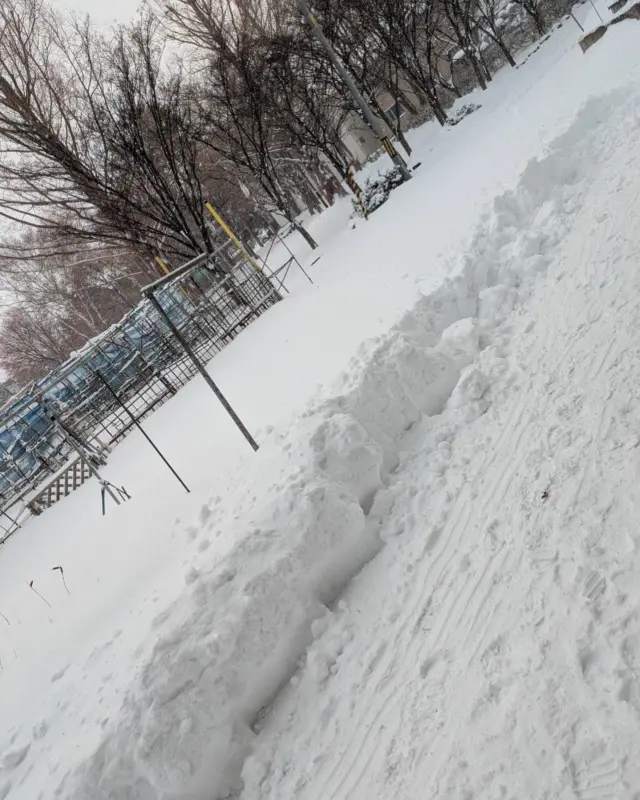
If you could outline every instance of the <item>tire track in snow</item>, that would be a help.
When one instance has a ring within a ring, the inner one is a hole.
[[[607,800],[615,798],[619,800],[627,796],[621,778],[621,762],[610,754],[581,761],[575,771],[574,788],[580,800]],[[596,378],[606,370],[611,361],[615,361],[614,349],[608,341],[604,347],[597,346],[590,351],[591,363],[596,365],[596,369],[591,371],[592,379]],[[590,710],[589,719],[597,719],[599,714],[593,698],[589,697],[584,688],[576,693],[581,696],[581,708]],[[590,575],[585,584],[587,595],[595,595],[594,600],[602,593],[602,581],[600,575]],[[600,442],[608,430],[608,423],[612,406],[607,403],[600,417],[596,440]],[[432,758],[427,768],[422,765],[422,775],[427,774],[436,786],[439,772],[441,766],[434,763],[436,759]],[[459,724],[450,734],[449,743],[454,741],[464,721],[464,715],[461,714]],[[532,529],[539,528],[541,511],[539,509],[531,521]],[[507,615],[500,623],[502,630],[508,630],[509,619]],[[522,597],[524,589],[520,582],[513,587]],[[600,750],[607,751],[606,738],[602,738],[599,745]],[[446,738],[445,731],[439,730],[437,738],[441,742]],[[442,744],[438,750],[446,758],[447,746]],[[517,599],[510,594],[509,599],[511,605],[517,605]],[[510,568],[515,572],[520,569],[517,563]],[[552,550],[552,562],[556,560],[557,552]],[[545,735],[537,737],[541,740],[549,739]],[[471,657],[477,656],[480,646]],[[480,638],[480,645],[485,637],[484,633]],[[464,708],[464,702],[460,701],[458,705]],[[451,713],[451,719],[455,718],[455,713]],[[538,766],[534,761],[534,767]]]
[[[492,573],[492,581],[476,608],[475,614],[471,620],[464,638],[460,644],[460,652],[471,652],[469,663],[474,660],[474,654],[487,638],[491,620],[498,608],[502,605],[507,588],[504,584],[495,592],[495,581],[501,575],[508,574],[511,569],[511,562],[515,560],[513,550],[507,545],[503,545],[501,553],[502,558],[496,560]],[[479,637],[479,643],[475,648],[470,647],[470,641],[478,630],[485,615],[487,619]],[[492,605],[488,602],[495,597],[495,601]]]
[[[366,708],[361,716],[354,715],[354,727],[359,733],[356,740],[351,740],[337,765],[331,765],[331,774],[318,791],[318,796],[324,798],[349,798],[373,762],[387,746],[389,734],[380,728],[384,718],[401,698],[418,665],[428,656],[449,649],[459,651],[457,644],[460,628],[478,615],[478,606],[486,607],[488,619],[487,630],[506,589],[502,585],[497,598],[493,576],[498,572],[494,564],[496,553],[488,557],[478,579],[469,592],[469,582],[454,573],[450,584],[445,588],[440,603],[439,626],[428,633],[422,647],[412,634],[417,617],[426,604],[441,589],[443,576],[451,573],[452,563],[471,541],[474,532],[484,526],[488,511],[502,500],[508,490],[511,479],[525,459],[530,435],[531,405],[535,400],[526,392],[518,404],[509,408],[508,422],[501,429],[499,444],[486,453],[477,470],[478,479],[488,474],[481,487],[483,502],[477,511],[467,483],[463,489],[448,517],[451,522],[444,530],[420,581],[425,590],[418,592],[402,622],[398,622],[399,632],[396,637],[396,649],[401,638],[408,639],[403,652],[395,654],[396,671],[392,680],[387,681],[387,690],[380,701],[378,688],[372,692],[377,701]],[[485,642],[486,630],[473,651],[478,652]],[[491,475],[490,464],[501,464],[497,475]]]
[[[608,429],[611,418],[610,396],[599,411],[594,433],[589,446],[589,456],[574,495],[573,503],[576,507],[582,499],[584,487],[592,476],[596,459],[601,450],[604,431]],[[615,336],[612,336],[606,347],[602,348],[602,354],[596,349],[591,358],[588,373],[591,381],[595,382],[600,375],[609,369],[610,364],[614,362],[618,352],[616,348]],[[592,370],[593,364],[597,364],[596,370]]]
[[[355,751],[347,764],[343,764],[337,775],[335,770],[319,790],[321,797],[335,797],[351,774],[360,776],[377,748],[367,749],[368,740],[379,737],[379,721],[402,689],[420,661],[419,653],[415,652],[417,638],[412,633],[418,618],[428,599],[432,599],[441,584],[442,579],[455,556],[459,546],[462,542],[461,537],[468,528],[472,510],[466,497],[456,508],[451,532],[444,531],[439,541],[444,543],[434,552],[434,558],[420,580],[421,585],[427,588],[413,600],[410,611],[398,625],[400,632],[396,638],[396,648],[401,644],[397,641],[401,636],[409,640],[400,656],[396,653],[400,667],[381,700],[366,709],[364,714],[355,720],[356,729],[362,732],[358,739],[349,743],[349,747]],[[444,625],[448,620],[460,595],[452,596],[448,587],[441,602],[447,606]],[[433,653],[437,648],[437,639],[427,647]],[[364,767],[357,765],[364,755],[365,761]],[[375,697],[379,697],[378,686],[375,691]],[[413,658],[409,657],[413,649]]]
[[[524,596],[529,591],[529,584],[522,579],[523,575],[517,571],[523,560],[523,551],[511,546],[505,554],[504,561],[500,566],[504,569],[498,590],[493,584],[487,591],[487,610],[485,626],[481,629],[475,646],[467,648],[466,658],[461,648],[460,656],[462,661],[458,670],[459,690],[453,693],[453,706],[443,728],[434,732],[424,747],[423,756],[419,762],[422,773],[428,772],[436,786],[438,776],[447,759],[452,746],[466,722],[477,688],[472,681],[464,679],[468,671],[486,649],[495,636],[493,624],[499,625],[501,631],[508,630]],[[495,612],[503,604],[508,593],[510,612],[504,617],[499,617]],[[427,756],[431,762],[426,766]],[[514,583],[516,577],[520,579]],[[500,574],[497,569],[495,574]]]

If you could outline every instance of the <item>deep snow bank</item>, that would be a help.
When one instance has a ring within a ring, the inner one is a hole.
[[[523,177],[525,188],[499,198],[498,210],[509,209],[510,240],[496,247],[503,232],[496,215],[478,236],[507,287],[519,268],[523,277],[506,296],[532,299],[517,305],[500,326],[488,331],[474,367],[485,377],[487,413],[469,425],[447,433],[442,427],[455,416],[451,400],[442,416],[425,418],[398,443],[401,461],[385,493],[391,507],[380,532],[390,543],[352,584],[327,628],[263,729],[245,766],[243,800],[362,800],[425,797],[465,800],[469,798],[596,797],[631,797],[638,788],[637,637],[638,628],[637,542],[638,407],[634,400],[640,364],[635,339],[638,328],[638,239],[635,225],[639,148],[636,86],[631,97],[618,99],[628,120],[621,122],[614,96],[587,108],[543,160],[532,162]],[[535,252],[521,256],[533,234],[549,243],[543,254],[554,258],[547,276],[539,280]],[[317,653],[334,651],[341,630],[348,640],[321,682],[316,674]],[[507,356],[506,373],[492,379],[485,360],[495,347]],[[554,162],[562,167],[569,159],[570,184],[549,179]],[[507,289],[484,289],[481,296],[499,301]],[[454,330],[474,328],[469,319],[454,324]],[[440,477],[431,473],[442,458]]]
[[[185,574],[185,595],[156,619],[159,641],[145,656],[140,675],[124,701],[119,718],[96,755],[60,785],[60,796],[79,798],[207,798],[226,795],[238,783],[243,760],[251,745],[251,723],[294,669],[319,628],[314,624],[348,579],[380,548],[374,515],[367,516],[395,460],[394,439],[425,413],[439,414],[478,345],[478,332],[464,328],[439,342],[437,317],[429,332],[423,324],[420,338],[430,340],[428,345],[399,329],[378,341],[342,394],[309,410],[288,433],[275,434],[257,458],[271,456],[279,470],[268,489],[261,487],[257,507],[249,508],[252,488],[245,490],[246,511],[219,502],[202,521],[205,533],[233,524],[239,541],[225,559],[207,572],[191,569]],[[448,306],[441,320],[460,319],[469,310],[452,283],[434,301]]]
[[[222,527],[233,527],[239,539],[222,563],[186,572],[184,595],[156,620],[157,642],[140,654],[141,668],[124,700],[117,722],[107,726],[101,748],[61,783],[56,796],[81,800],[143,800],[222,797],[239,784],[242,765],[252,745],[252,722],[295,669],[310,642],[325,630],[318,620],[344,584],[379,548],[378,526],[385,509],[383,486],[397,462],[396,439],[426,414],[436,416],[448,406],[447,426],[484,413],[493,372],[507,368],[494,328],[528,292],[537,274],[546,267],[578,204],[590,163],[603,147],[600,123],[615,114],[625,97],[618,92],[587,103],[565,133],[556,139],[545,158],[529,163],[516,189],[497,198],[492,215],[480,226],[458,275],[418,302],[387,335],[367,344],[351,365],[337,396],[313,406],[288,432],[275,432],[256,458],[271,467],[270,481],[256,492],[251,484],[239,490],[231,505],[227,498],[202,513],[201,530],[213,534]],[[311,659],[321,679],[324,667],[316,649]]]

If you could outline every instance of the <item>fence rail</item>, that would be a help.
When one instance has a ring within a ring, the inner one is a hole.
[[[138,421],[172,397],[196,372],[171,333],[168,324],[145,298],[118,323],[88,343],[69,360],[37,383],[25,388],[0,410],[0,544],[19,527],[18,515],[50,506],[85,482],[88,468],[77,459],[70,443],[81,442],[85,451],[101,459],[112,445],[128,434],[134,424],[124,409],[120,407],[97,376],[98,370]],[[269,275],[242,257],[227,243],[209,256],[200,257],[176,271],[180,274],[155,293],[165,313],[203,362],[210,359],[281,298],[284,276],[294,259],[290,258],[283,266]]]

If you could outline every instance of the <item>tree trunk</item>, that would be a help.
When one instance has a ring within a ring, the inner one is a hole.
[[[538,5],[533,1],[529,6],[525,6],[525,10],[528,11],[534,22],[538,35],[543,36],[546,32],[546,25]]]
[[[396,135],[398,139],[406,153],[409,158],[412,153],[412,149],[407,141],[401,126],[400,120],[398,115],[398,119],[396,129]],[[397,108],[398,106],[397,102],[396,104]]]
[[[396,89],[397,96],[401,99],[405,106],[411,110],[415,114],[420,110],[404,91],[398,87]]]
[[[317,249],[318,245],[317,243],[301,223],[299,223],[295,217],[289,219],[295,230],[299,232],[312,249]]]
[[[313,198],[313,202],[319,214],[320,213],[329,206],[319,189],[316,182],[315,176],[308,168],[302,171],[302,184],[305,186],[309,196]],[[305,194],[302,196],[306,198]]]
[[[279,232],[280,227],[277,222],[273,215],[267,212],[262,212],[261,212],[269,230],[274,235]]]
[[[492,76],[488,65],[482,52],[479,50],[479,59],[481,67],[484,73],[485,78],[488,83],[492,81]]]
[[[378,101],[374,98],[372,104],[378,115],[384,122],[390,130],[397,138],[408,156],[411,157],[411,149],[403,134],[399,118],[397,118],[397,124],[394,125],[387,113],[383,110]]]
[[[477,60],[475,56],[470,49],[465,49],[465,53],[470,63],[479,85],[484,92],[487,88],[487,84],[480,65]]]
[[[499,38],[495,38],[496,43],[503,54],[508,64],[512,67],[516,67],[516,63],[510,51],[504,42]]]
[[[305,204],[311,216],[322,211],[322,207],[318,200],[317,196],[315,194],[304,181],[300,180],[297,187],[301,197]]]
[[[445,111],[442,107],[438,99],[436,99],[432,104],[432,108],[436,119],[442,127],[448,123],[448,117]]]

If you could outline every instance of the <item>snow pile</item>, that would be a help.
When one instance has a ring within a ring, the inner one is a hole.
[[[573,119],[587,95],[627,81],[636,47],[633,31],[616,30],[601,52],[557,54],[576,42],[565,25],[534,65],[497,76],[478,113],[453,130],[414,132],[424,166],[370,222],[345,231],[349,201],[318,219],[333,226],[332,244],[312,273],[319,283],[278,306],[216,359],[211,368],[253,430],[284,418],[303,404],[317,381],[329,382],[362,338],[386,330],[415,299],[418,278],[426,293],[388,334],[365,344],[349,367],[349,376],[288,429],[277,428],[255,457],[229,466],[237,438],[232,430],[225,450],[224,422],[195,380],[148,421],[150,429],[194,491],[182,500],[156,473],[137,477],[150,463],[132,437],[115,449],[108,466],[115,478],[123,468],[133,501],[101,518],[89,484],[3,548],[1,609],[12,625],[0,619],[4,729],[0,734],[0,794],[11,800],[83,799],[163,800],[222,796],[244,779],[246,798],[418,797],[427,781],[444,797],[465,797],[435,785],[440,756],[430,756],[456,738],[456,707],[469,707],[473,684],[457,651],[496,617],[487,585],[508,575],[505,544],[536,513],[566,433],[562,420],[576,410],[557,402],[558,425],[529,453],[511,424],[521,416],[529,374],[573,369],[575,349],[563,366],[558,342],[520,361],[519,340],[537,337],[537,314],[520,303],[558,278],[558,244],[570,233],[591,177],[628,134],[630,102],[622,93],[591,102]],[[501,180],[512,186],[526,158],[559,129],[568,130],[525,170],[515,190],[502,193],[461,260],[442,257],[474,230],[480,197],[494,197]],[[184,542],[184,525],[214,486],[223,498],[206,503]],[[517,469],[517,495],[504,525],[503,497]],[[476,742],[491,769],[490,740],[478,726]],[[541,796],[513,775],[513,797]],[[556,390],[544,376],[531,394],[536,399]],[[434,292],[435,283],[447,266],[457,275]],[[71,595],[51,567],[64,564]],[[32,577],[52,610],[27,588]],[[397,727],[386,725],[389,706],[398,711]],[[478,782],[466,795],[485,796]],[[552,281],[542,278],[553,257]],[[493,733],[505,729],[496,713]],[[361,575],[348,580],[377,552]],[[590,250],[578,255],[589,266]]]
[[[591,663],[591,629],[597,622],[582,619],[584,602],[553,597],[546,608],[546,589],[531,589],[523,549],[531,550],[535,569],[593,603],[605,592],[606,581],[588,568],[576,575],[576,554],[586,547],[605,561],[612,557],[585,540],[584,522],[569,513],[594,467],[591,455],[577,470],[588,432],[602,440],[603,451],[635,446],[637,439],[610,441],[603,430],[601,405],[588,412],[566,458],[566,475],[578,488],[561,498],[553,526],[542,514],[551,493],[562,494],[562,483],[554,478],[557,457],[568,434],[563,422],[581,410],[562,394],[547,421],[543,405],[559,376],[571,375],[576,362],[565,358],[583,340],[586,322],[575,332],[572,318],[565,324],[575,337],[569,344],[548,336],[549,381],[522,392],[516,383],[535,382],[537,363],[532,355],[527,376],[510,360],[511,336],[535,287],[546,289],[545,298],[557,294],[556,283],[540,280],[567,238],[580,239],[573,230],[599,166],[637,140],[637,92],[612,94],[590,100],[542,158],[529,162],[516,189],[496,199],[493,213],[478,231],[458,277],[424,299],[362,361],[385,366],[401,395],[397,408],[389,403],[381,368],[376,370],[380,397],[373,413],[362,400],[375,377],[364,370],[342,402],[382,442],[387,458],[396,453],[401,461],[388,489],[377,494],[370,516],[380,514],[382,538],[396,546],[393,556],[381,553],[350,597],[357,609],[346,606],[311,649],[306,665],[244,766],[244,800],[278,800],[283,797],[319,799],[422,796],[426,779],[437,797],[502,796],[511,783],[510,797],[565,796],[564,791],[545,791],[535,783],[539,771],[566,788],[572,769],[575,794],[566,789],[566,796],[592,797],[611,764],[611,797],[627,797],[618,782],[610,713],[595,720],[595,703],[578,684],[570,703],[584,703],[580,726],[566,709],[567,686],[607,668],[605,695],[615,702],[610,666]],[[629,346],[624,335],[618,348],[603,340],[589,367],[600,372],[607,397],[606,367],[624,370],[620,354]],[[434,388],[445,372],[443,357],[453,378],[466,358],[450,397],[442,405],[443,392],[407,378],[406,364],[431,374]],[[578,669],[561,636],[572,615],[583,622],[581,648],[589,654]],[[557,551],[541,546],[535,535],[564,543],[568,521],[577,529],[576,551],[555,571]],[[637,592],[627,597],[626,590],[612,601],[616,632],[625,642],[620,619],[637,621]],[[599,278],[588,267],[576,275],[571,298],[581,298],[586,286],[598,297]],[[565,658],[560,672],[537,672],[551,648]],[[603,525],[595,508],[585,511],[595,543]],[[436,414],[393,440],[389,434],[409,428],[420,409]],[[605,520],[612,500],[605,486],[601,503]],[[355,618],[363,629],[351,645],[350,624]],[[597,304],[586,313],[589,323],[604,315]],[[480,416],[500,405],[499,423]],[[562,762],[578,739],[569,769]],[[531,318],[520,326],[526,335],[535,324]],[[624,683],[621,699],[636,698]],[[496,637],[496,619],[503,625],[504,637]],[[612,650],[604,638],[599,652]],[[616,720],[624,729],[626,710]],[[609,326],[615,330],[616,315],[610,315]],[[521,421],[523,404],[532,407]],[[627,603],[626,618],[617,605]],[[514,428],[502,437],[507,422]]]
[[[381,548],[380,525],[388,509],[387,483],[398,462],[398,440],[426,415],[433,418],[433,473],[444,470],[455,429],[487,411],[493,379],[505,370],[504,343],[494,330],[528,293],[570,224],[592,161],[603,147],[600,122],[613,118],[627,100],[619,92],[589,101],[544,158],[530,162],[516,189],[496,199],[493,213],[479,229],[457,276],[421,299],[388,334],[364,346],[343,379],[339,394],[314,406],[288,432],[274,432],[257,459],[270,467],[271,479],[256,498],[250,485],[232,498],[235,508],[220,500],[202,518],[202,533],[212,535],[232,521],[234,545],[222,562],[187,570],[183,595],[155,620],[155,642],[142,649],[140,672],[124,699],[116,722],[106,725],[102,745],[58,788],[58,796],[78,800],[143,800],[223,797],[241,785],[240,775],[255,738],[252,728],[304,657],[318,682],[333,672],[351,633],[328,631],[328,609],[348,580]],[[257,790],[261,771],[252,760],[245,770],[244,779]]]
[[[207,572],[193,568],[185,572],[185,594],[155,621],[161,637],[145,656],[139,679],[124,700],[119,722],[108,730],[98,753],[62,784],[63,796],[94,800],[106,798],[197,797],[223,796],[238,786],[241,767],[253,738],[251,727],[291,673],[320,629],[317,622],[348,580],[379,550],[380,541],[375,524],[369,525],[366,517],[396,458],[393,439],[425,414],[440,413],[468,360],[466,329],[459,348],[456,335],[439,344],[436,323],[430,336],[423,325],[422,335],[435,343],[427,347],[399,330],[380,341],[356,377],[339,397],[319,404],[285,435],[274,434],[270,446],[281,471],[267,492],[262,491],[258,507],[237,515],[235,539],[239,542],[222,562]],[[442,295],[451,310],[435,317],[442,323],[467,312],[453,288]],[[203,523],[204,531],[212,533],[231,515],[220,503]],[[329,656],[309,653],[319,679],[331,669]],[[332,644],[333,659],[341,642]]]

